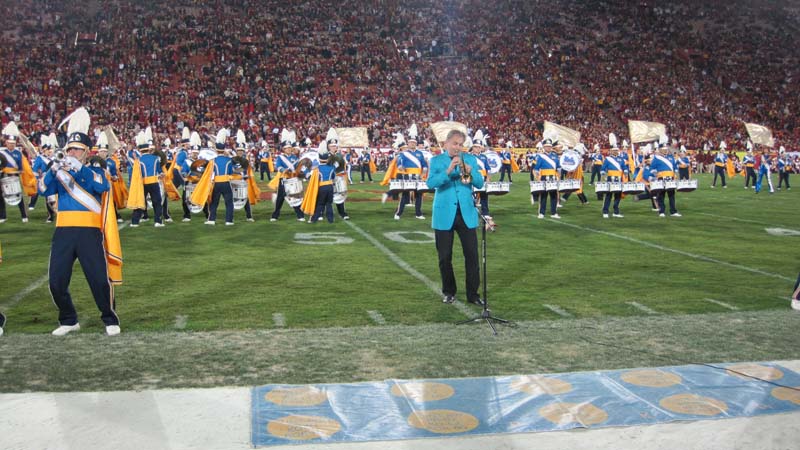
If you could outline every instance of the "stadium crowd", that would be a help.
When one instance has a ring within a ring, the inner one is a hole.
[[[690,148],[715,147],[724,139],[732,149],[743,150],[745,135],[742,120],[770,126],[779,144],[792,151],[800,145],[798,53],[793,38],[798,33],[798,8],[784,2],[756,3],[739,0],[676,1],[665,5],[649,2],[555,0],[551,1],[501,0],[488,9],[477,0],[411,1],[386,0],[326,2],[315,0],[304,2],[225,0],[62,2],[51,0],[10,0],[0,5],[4,45],[0,47],[3,123],[15,119],[26,134],[51,130],[72,109],[83,104],[91,110],[97,126],[111,124],[127,142],[140,127],[151,125],[158,134],[176,136],[183,125],[209,133],[222,126],[247,129],[251,141],[265,139],[274,146],[280,127],[292,127],[315,143],[329,126],[367,126],[374,146],[389,147],[394,131],[439,120],[453,119],[487,130],[494,146],[510,139],[517,147],[531,147],[541,138],[541,122],[550,120],[582,131],[586,145],[605,144],[609,131],[626,137],[625,119],[651,120],[666,123],[671,136]]]

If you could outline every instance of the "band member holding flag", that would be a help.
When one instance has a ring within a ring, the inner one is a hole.
[[[122,282],[122,257],[113,202],[109,191],[110,185],[102,170],[91,168],[83,163],[91,144],[89,136],[90,117],[85,108],[79,108],[68,117],[66,156],[63,162],[52,162],[39,184],[39,193],[44,196],[58,194],[58,214],[55,233],[52,240],[49,265],[49,286],[52,297],[59,310],[59,327],[53,331],[52,335],[61,336],[80,329],[78,318],[69,290],[74,261],[79,261],[101,315],[107,335],[111,336],[120,334],[119,319],[115,311],[114,285]]]

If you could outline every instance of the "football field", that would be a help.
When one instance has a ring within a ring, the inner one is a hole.
[[[157,230],[150,221],[129,229],[130,211],[123,211],[124,284],[115,289],[123,336],[108,340],[78,264],[70,288],[80,316],[81,332],[62,340],[50,336],[58,314],[49,294],[46,277],[52,225],[44,223],[44,206],[41,199],[28,224],[20,223],[17,208],[8,208],[9,221],[0,226],[0,310],[8,316],[7,335],[0,339],[0,391],[37,390],[76,390],[294,382],[350,381],[395,376],[412,377],[492,375],[525,371],[608,369],[697,358],[712,361],[800,358],[795,336],[800,314],[789,310],[789,295],[799,267],[800,232],[797,191],[756,194],[743,188],[743,177],[734,178],[727,189],[709,189],[710,177],[700,174],[700,190],[676,196],[681,218],[659,218],[647,201],[622,200],[623,219],[603,219],[591,186],[586,186],[590,204],[581,206],[573,195],[560,210],[561,220],[537,219],[528,191],[528,174],[516,174],[510,195],[491,197],[490,208],[498,228],[488,236],[488,297],[494,314],[518,323],[493,338],[486,324],[458,327],[450,325],[480,313],[459,293],[456,306],[441,303],[440,281],[430,221],[432,194],[425,195],[424,220],[416,220],[410,206],[399,221],[392,219],[396,202],[380,203],[383,188],[377,184],[352,184],[347,206],[351,221],[298,223],[287,204],[278,222],[268,222],[274,204],[265,200],[254,207],[256,223],[245,222],[243,211],[236,211],[236,226],[205,226],[200,215],[183,224],[178,203],[170,205],[175,222]],[[454,260],[458,285],[463,288],[463,260],[457,247]]]

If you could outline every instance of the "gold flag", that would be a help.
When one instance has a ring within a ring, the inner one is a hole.
[[[351,128],[335,128],[337,134],[339,139],[339,147],[343,148],[362,147],[368,147],[369,143],[367,129],[366,127],[353,127]]]
[[[574,148],[580,141],[581,137],[581,133],[575,130],[569,128],[549,121],[545,121],[544,126],[543,135],[557,135],[559,143],[566,144],[569,148]]]
[[[436,139],[440,145],[443,144],[446,139],[447,135],[450,131],[455,129],[463,132],[466,137],[467,133],[467,129],[466,125],[458,122],[452,121],[442,121],[431,124],[431,128],[433,132]]]
[[[750,123],[745,123],[746,129],[751,140],[754,144],[758,144],[763,145],[770,147],[774,147],[774,140],[770,129],[764,126],[756,124]]]
[[[666,127],[663,123],[642,121],[629,120],[628,123],[629,132],[632,143],[652,142],[658,140],[661,135],[666,135]]]

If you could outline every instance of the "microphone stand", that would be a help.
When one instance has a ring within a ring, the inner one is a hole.
[[[510,321],[493,316],[489,308],[487,293],[487,228],[494,233],[495,225],[492,220],[483,215],[479,207],[475,205],[478,214],[482,222],[481,245],[482,282],[483,286],[483,309],[480,316],[462,321],[457,323],[457,325],[468,324],[485,321],[490,327],[495,337],[498,333],[494,323],[510,325],[513,324]]]

